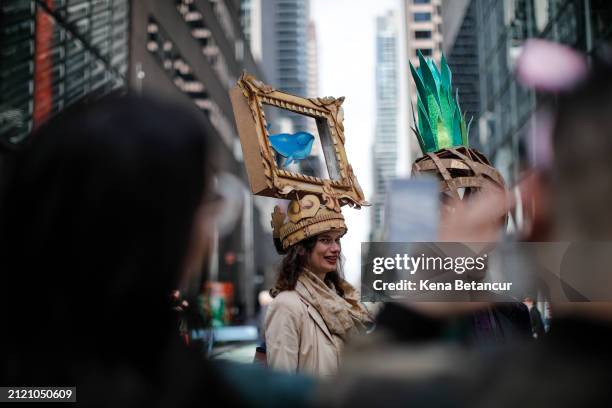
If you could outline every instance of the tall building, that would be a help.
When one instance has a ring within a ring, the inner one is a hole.
[[[314,21],[309,21],[307,28],[307,66],[308,78],[306,96],[309,97],[315,97],[319,96],[319,83],[318,60],[318,48],[316,28]],[[309,122],[307,129],[310,133],[315,134],[318,132],[315,120]],[[318,151],[314,151],[313,154],[318,154]]]
[[[478,39],[479,35],[477,21],[477,3],[469,0],[444,0],[442,6],[442,16],[444,29],[443,50],[450,68],[453,75],[453,86],[458,92],[461,109],[465,116],[467,122],[473,121],[470,128],[470,146],[482,151],[478,133],[479,131],[478,121],[480,110],[480,84],[478,50]]]
[[[404,0],[404,18],[406,30],[406,44],[409,51],[407,56],[413,64],[418,64],[417,52],[419,49],[424,56],[433,58],[438,62],[441,56],[443,39],[442,32],[441,0]]]
[[[207,273],[212,279],[232,283],[234,290],[234,302],[240,319],[254,315],[256,283],[262,281],[263,270],[274,260],[255,251],[255,244],[264,241],[271,242],[271,234],[253,222],[260,216],[248,189],[241,151],[228,92],[244,69],[258,76],[262,73],[245,43],[239,20],[239,0],[158,0],[140,1],[118,0],[4,0],[0,4],[2,19],[0,30],[0,185],[13,152],[18,149],[36,127],[66,107],[79,101],[96,99],[113,91],[126,91],[130,88],[137,92],[157,94],[199,114],[203,128],[211,142],[219,171],[217,183],[233,196],[220,220],[214,252]]]
[[[34,129],[65,108],[83,99],[95,99],[114,91],[127,90],[129,51],[129,22],[130,0],[99,1],[87,0],[72,2],[65,0],[3,0],[0,4],[0,201],[6,174],[10,173],[13,154],[23,146]]]
[[[5,0],[0,5],[2,20],[0,31],[0,146],[10,150],[19,146],[30,134],[32,130],[66,107],[86,97],[95,98],[108,93],[115,89],[127,87],[129,47],[129,22],[130,0],[98,1],[92,0],[73,2],[66,0],[29,1],[23,0]]]
[[[510,184],[516,182],[520,172],[530,162],[527,136],[534,113],[544,97],[517,84],[513,74],[515,63],[524,42],[529,38],[541,38],[567,45],[587,54],[607,53],[606,45],[612,38],[612,5],[609,1],[547,0],[506,0],[502,1],[484,0],[447,0],[443,7],[460,8],[459,12],[444,12],[444,26],[457,27],[456,34],[451,36],[445,46],[454,61],[451,65],[454,76],[462,58],[466,58],[464,62],[465,78],[471,78],[469,82],[479,84],[478,93],[469,86],[462,92],[461,101],[465,92],[470,105],[470,95],[478,95],[478,114],[474,121],[472,140],[479,142],[481,148]],[[475,77],[474,64],[476,58],[478,62],[477,78]]]
[[[308,85],[306,95],[309,97],[319,96],[318,52],[318,47],[316,27],[314,21],[309,21],[307,28],[307,56],[308,78]]]
[[[385,197],[390,180],[396,176],[396,172],[398,141],[398,87],[399,81],[397,69],[398,65],[398,28],[397,15],[390,10],[386,15],[378,17],[376,21],[376,116],[373,163],[374,192],[372,202],[372,218],[371,227],[373,240],[379,239],[382,229]]]
[[[404,55],[416,68],[420,65],[417,54],[418,50],[426,57],[433,58],[438,65],[441,57],[443,38],[442,31],[441,0],[402,0],[402,16],[404,31]],[[408,119],[408,128],[415,128],[412,109],[416,106],[417,94],[414,84],[411,79],[407,79],[407,87],[409,98],[408,111],[404,113]],[[422,154],[413,132],[409,133],[403,136],[407,138],[408,154],[408,161],[411,162]],[[411,77],[407,61],[402,61],[402,75]]]
[[[309,38],[313,38],[309,27],[310,15],[310,0],[241,0],[243,30],[247,33],[254,58],[261,67],[265,81],[276,88],[295,95],[306,96],[311,89],[312,85],[309,79],[310,68],[309,47]],[[308,124],[301,115],[287,113],[286,117],[290,119],[294,129],[304,129]]]
[[[255,232],[261,230],[252,223],[258,218],[246,180],[239,139],[236,130],[228,92],[244,69],[260,76],[260,71],[244,41],[239,18],[239,5],[234,0],[155,0],[146,2],[132,2],[132,29],[130,82],[133,88],[141,92],[161,95],[201,114],[202,124],[215,145],[215,156],[219,168],[218,185],[232,196],[226,207],[241,215],[236,219],[224,221],[225,215],[218,218],[230,225],[221,225],[215,246],[215,252],[208,273],[212,281],[229,282],[233,285],[234,303],[238,311],[238,318],[242,319],[253,315],[255,307],[256,282],[262,273],[254,258]]]

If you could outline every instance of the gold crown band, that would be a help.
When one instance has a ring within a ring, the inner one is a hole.
[[[326,214],[320,217],[313,217],[294,225],[288,224],[285,226],[289,227],[285,233],[281,232],[281,241],[284,249],[310,237],[329,231],[333,229],[347,230],[344,218],[341,214],[336,213],[336,215],[332,214]]]
[[[331,220],[340,220],[344,223],[344,218],[342,214],[334,212],[330,212],[325,214],[305,219],[296,224],[290,223],[283,225],[280,229],[280,233],[281,239],[289,235],[290,235],[299,230],[305,228],[314,224]]]
[[[293,200],[290,204],[288,210],[288,214],[284,214],[278,205],[272,214],[272,219],[273,235],[275,239],[279,239],[283,249],[285,249],[307,238],[335,229],[347,230],[344,217],[339,210],[339,206],[334,206],[322,205],[317,196],[312,195],[308,195],[299,200]]]

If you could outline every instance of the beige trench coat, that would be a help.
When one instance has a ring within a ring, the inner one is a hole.
[[[331,376],[337,373],[344,341],[339,336],[331,334],[319,312],[304,298],[296,291],[283,291],[277,295],[268,308],[265,321],[265,334],[267,361],[269,367],[279,370],[294,373],[298,372],[319,376]],[[298,281],[297,285],[303,285]]]

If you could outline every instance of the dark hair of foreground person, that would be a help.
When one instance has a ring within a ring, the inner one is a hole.
[[[16,386],[77,386],[77,402],[90,406],[198,406],[222,396],[224,405],[232,405],[234,397],[199,354],[188,349],[179,341],[169,295],[183,277],[199,214],[211,197],[212,173],[209,167],[209,145],[197,119],[188,111],[160,101],[128,96],[71,108],[44,125],[32,137],[32,142],[17,158],[0,207],[0,269],[2,273],[3,322],[1,384]]]

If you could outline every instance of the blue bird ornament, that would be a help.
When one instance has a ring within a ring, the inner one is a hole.
[[[269,137],[272,147],[277,153],[286,158],[283,167],[286,167],[293,162],[297,163],[300,160],[304,159],[310,155],[314,141],[314,136],[307,132],[298,132],[293,134],[283,133],[271,135]]]

